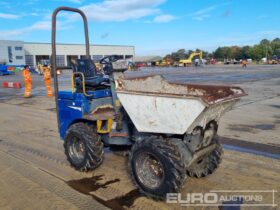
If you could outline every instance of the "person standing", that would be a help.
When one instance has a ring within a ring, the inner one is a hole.
[[[52,93],[51,82],[51,76],[50,67],[45,67],[44,72],[44,78],[47,92],[47,96],[50,97],[54,96],[53,95]]]
[[[23,70],[22,73],[24,80],[25,86],[25,90],[24,97],[27,98],[31,97],[32,81],[32,77],[30,71],[30,69],[28,65],[25,65]]]
[[[242,62],[242,67],[245,68],[247,67],[247,63],[246,59],[243,59]]]

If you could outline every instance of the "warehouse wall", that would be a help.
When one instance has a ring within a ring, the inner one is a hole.
[[[95,55],[102,56],[111,55],[113,54],[126,56],[130,56],[134,57],[135,53],[134,48],[133,46],[103,45],[91,45],[90,48],[90,53],[92,57]],[[51,44],[47,43],[31,43],[25,42],[27,43],[24,43],[25,54],[27,58],[27,60],[30,60],[32,55],[33,57],[33,62],[35,66],[38,61],[38,59],[36,61],[36,55],[39,59],[40,56],[50,56],[52,52],[51,51]],[[57,47],[57,53],[58,57],[60,60],[64,59],[64,64],[67,65],[68,61],[67,57],[72,56],[78,56],[79,59],[81,55],[82,56],[85,55],[85,46],[80,44],[58,44]],[[29,65],[32,63],[28,63]]]
[[[0,63],[5,63],[9,65],[21,65],[25,64],[25,57],[23,43],[22,41],[14,41],[4,40],[0,40]]]
[[[0,63],[5,63],[9,65],[22,65],[27,64],[31,66],[37,65],[38,61],[42,59],[49,59],[52,53],[51,47],[51,43],[35,43],[9,40],[0,40]],[[91,58],[98,60],[104,56],[111,55],[121,55],[128,59],[133,59],[135,55],[135,51],[134,46],[110,45],[91,45],[90,50]],[[82,44],[57,44],[57,59],[58,65],[67,66],[71,57],[79,58],[85,54],[85,46]]]

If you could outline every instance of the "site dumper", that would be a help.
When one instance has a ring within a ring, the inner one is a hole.
[[[133,181],[142,193],[152,197],[165,198],[166,194],[178,192],[187,177],[202,177],[212,174],[218,167],[222,159],[222,148],[217,135],[219,120],[224,113],[231,109],[242,96],[246,95],[240,87],[190,84],[173,84],[166,81],[161,76],[157,76],[127,79],[124,73],[127,69],[126,63],[119,60],[119,56],[106,56],[99,62],[104,66],[102,73],[98,72],[90,58],[88,33],[86,16],[81,10],[65,7],[59,7],[53,14],[53,22],[52,45],[53,49],[52,64],[53,69],[58,122],[60,135],[64,142],[65,154],[72,167],[80,171],[91,171],[100,165],[104,158],[103,147],[130,146],[129,161],[129,170]],[[56,70],[56,16],[61,10],[76,12],[82,16],[84,21],[86,42],[86,58],[77,60],[73,66],[72,83],[72,91],[59,91]]]

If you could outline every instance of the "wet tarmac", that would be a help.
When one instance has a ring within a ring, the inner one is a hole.
[[[2,110],[0,121],[1,125],[0,130],[0,209],[96,209],[100,210],[107,209],[121,210],[130,209],[142,210],[147,209],[161,210],[178,209],[187,209],[176,205],[171,205],[150,199],[140,194],[133,184],[127,171],[127,148],[123,150],[118,148],[105,148],[105,160],[101,167],[90,173],[81,173],[73,170],[68,163],[63,152],[63,142],[59,140],[56,123],[54,100],[46,97],[45,87],[41,77],[34,74],[33,96],[30,100],[22,98],[24,89],[8,89],[0,88],[0,106]],[[214,189],[248,190],[271,189],[279,190],[279,161],[280,157],[279,130],[280,116],[279,111],[279,93],[278,89],[280,74],[280,66],[250,66],[245,70],[235,67],[212,67],[208,68],[159,69],[133,73],[126,73],[136,76],[148,74],[160,74],[176,82],[198,82],[213,83],[222,82],[230,84],[240,83],[249,92],[249,96],[240,102],[235,109],[226,115],[220,125],[219,132],[225,152],[222,165],[214,175],[201,179],[188,179],[181,192],[208,192]],[[70,89],[70,72],[65,72],[60,79],[62,89]],[[20,80],[21,74],[9,77],[0,77],[0,84],[5,80]],[[226,209],[225,207],[209,208],[210,209]],[[264,209],[277,209],[271,206]],[[277,203],[280,197],[276,194]],[[202,209],[200,207],[188,209]],[[266,78],[276,78],[276,80]],[[256,79],[259,83],[254,82]]]
[[[278,159],[280,160],[280,145],[270,145],[262,144],[235,139],[231,138],[221,137],[220,139],[225,149],[233,150],[238,151],[245,152],[266,157]]]
[[[202,83],[209,84],[213,83],[224,84],[237,84],[254,81],[271,79],[280,77],[280,65],[273,66],[261,65],[257,66],[253,65],[245,69],[238,66],[209,66],[201,67],[193,68],[195,67],[177,68],[172,67],[166,68],[142,68],[141,71],[136,72],[127,72],[126,74],[127,78],[144,77],[154,75],[163,75],[167,80],[171,82],[182,83]]]

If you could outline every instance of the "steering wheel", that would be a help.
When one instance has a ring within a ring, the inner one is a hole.
[[[100,64],[109,65],[113,62],[115,62],[121,59],[119,56],[115,55],[109,55],[111,56],[106,56],[99,61]]]

